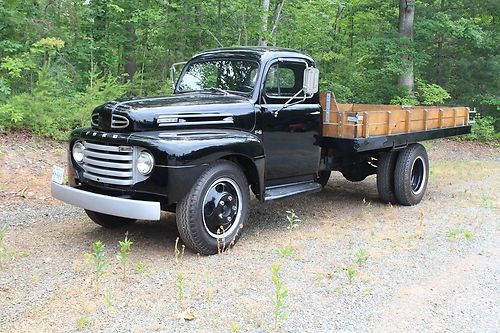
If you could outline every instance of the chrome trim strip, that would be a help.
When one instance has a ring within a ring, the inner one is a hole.
[[[218,120],[212,121],[200,121],[188,122],[168,123],[158,123],[158,126],[164,127],[165,126],[183,126],[204,125],[225,124],[233,124],[234,122],[232,117],[229,119]]]
[[[130,163],[116,163],[98,160],[92,159],[93,158],[84,157],[83,163],[87,164],[104,167],[108,168],[123,169],[132,169],[134,164]]]
[[[234,115],[230,114],[208,113],[200,113],[198,114],[166,114],[158,115],[158,119],[165,118],[195,118],[200,117],[198,118],[211,117],[231,117]]]
[[[86,149],[87,148],[97,150],[115,152],[120,152],[119,147],[120,146],[116,146],[102,145],[96,144],[85,141],[83,143]]]
[[[106,176],[110,176],[126,178],[132,178],[133,176],[133,172],[131,171],[118,171],[99,168],[93,167],[90,165],[83,164],[82,167],[85,171],[92,172],[90,173]]]
[[[87,156],[99,158],[104,159],[114,160],[121,161],[132,161],[134,157],[130,154],[127,155],[109,154],[100,153],[88,150],[85,150],[84,154]]]
[[[116,114],[112,114],[111,119],[111,128],[123,129],[129,126],[129,120],[127,117],[120,115]]]
[[[70,187],[70,186],[61,185],[51,182],[51,192],[53,197],[72,205],[97,212],[105,214],[135,219],[148,220],[160,220],[160,216],[161,210],[159,202],[144,201],[119,198],[94,193]]]
[[[134,180],[132,179],[120,179],[110,178],[103,176],[98,176],[85,172],[84,171],[83,176],[86,178],[94,181],[99,182],[116,185],[130,185],[134,184]]]

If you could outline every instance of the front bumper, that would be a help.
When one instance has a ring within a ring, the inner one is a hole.
[[[128,199],[114,197],[90,192],[64,185],[51,182],[51,192],[53,197],[72,205],[100,213],[128,218],[146,220],[160,220],[160,202],[145,201]]]

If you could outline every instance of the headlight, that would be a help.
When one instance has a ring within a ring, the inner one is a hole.
[[[146,151],[142,151],[137,158],[136,163],[137,171],[143,175],[147,175],[152,171],[154,164],[154,159],[152,155],[148,152]]]
[[[78,141],[73,145],[72,152],[73,159],[78,163],[82,163],[84,158],[84,152],[85,148],[83,144],[82,143]]]

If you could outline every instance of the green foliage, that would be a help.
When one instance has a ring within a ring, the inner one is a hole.
[[[274,264],[271,268],[272,275],[271,277],[274,287],[273,302],[274,308],[273,313],[274,325],[274,329],[278,330],[281,325],[282,320],[286,319],[288,315],[287,311],[286,313],[285,301],[288,296],[288,291],[285,286],[283,280],[281,276],[281,268],[278,264]]]
[[[85,254],[92,262],[94,270],[95,280],[96,292],[99,293],[99,285],[100,279],[105,273],[106,262],[105,261],[105,245],[101,241],[95,241],[92,245],[93,252]]]
[[[301,221],[293,209],[292,210],[286,211],[287,215],[286,217],[288,222],[287,228],[290,232],[297,228],[300,225],[297,223],[301,222]]]
[[[355,262],[360,266],[364,264],[369,258],[368,250],[363,248],[360,248],[355,254]]]
[[[349,283],[353,283],[352,282],[356,276],[357,276],[358,272],[354,267],[347,267],[346,270],[346,275],[348,279]]]
[[[97,80],[92,87],[88,87],[84,92],[67,91],[67,85],[63,86],[54,81],[46,82],[43,87],[36,87],[33,94],[27,93],[18,94],[7,99],[7,103],[0,107],[0,127],[7,129],[26,128],[31,130],[36,134],[62,140],[67,138],[68,132],[77,127],[90,124],[90,113],[93,108],[107,101],[123,95],[128,86],[119,84],[116,79],[108,76]]]
[[[82,330],[90,327],[91,325],[91,323],[88,317],[82,315],[76,319],[76,325],[79,330]]]
[[[170,92],[169,69],[173,63],[189,59],[195,53],[220,46],[255,45],[264,37],[270,45],[297,49],[307,53],[315,59],[321,72],[321,89],[335,92],[338,103],[442,104],[476,106],[486,116],[493,117],[498,127],[500,120],[499,104],[500,79],[500,33],[497,16],[500,6],[499,1],[416,1],[414,39],[402,38],[397,32],[398,2],[375,0],[322,0],[305,2],[300,0],[272,1],[267,31],[262,31],[260,1],[235,0],[221,3],[214,0],[158,1],[104,1],[59,2],[55,5],[42,5],[35,1],[0,1],[0,128],[27,128],[39,134],[62,139],[70,128],[87,124],[91,109],[102,102],[123,96],[164,95]],[[416,80],[415,98],[407,99],[407,93],[398,87],[398,76],[410,68],[412,61]],[[95,95],[94,86],[102,86],[103,80],[112,91]],[[277,9],[282,2],[284,6],[276,26]]]
[[[119,241],[120,250],[116,257],[122,268],[123,274],[123,279],[125,279],[126,278],[127,266],[130,262],[130,260],[129,256],[131,251],[131,247],[133,243],[132,241],[128,239],[128,234],[126,234],[124,239],[123,241]]]
[[[177,295],[179,300],[183,300],[185,297],[185,277],[183,273],[178,273],[177,276],[177,291],[178,291]]]
[[[475,118],[475,123],[472,124],[471,133],[461,138],[472,141],[484,141],[482,142],[491,141],[500,141],[500,133],[494,129],[495,119],[490,116],[483,117],[478,113]]]
[[[276,249],[276,253],[279,257],[286,258],[290,257],[293,255],[294,251],[292,247],[290,246],[283,246],[283,247]]]

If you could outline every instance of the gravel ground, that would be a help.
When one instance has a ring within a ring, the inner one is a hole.
[[[438,141],[427,144],[431,161],[431,175],[429,187],[423,202],[415,207],[386,206],[378,202],[374,176],[360,183],[349,183],[335,173],[323,192],[262,205],[254,201],[249,221],[237,246],[226,254],[204,258],[188,251],[175,262],[175,243],[178,235],[173,214],[165,214],[160,222],[140,222],[126,229],[105,230],[90,222],[81,210],[50,200],[46,191],[40,178],[18,184],[4,177],[0,189],[0,223],[9,225],[4,241],[9,255],[0,262],[0,332],[66,332],[70,331],[143,332],[261,332],[274,330],[271,267],[275,263],[280,265],[283,282],[289,294],[285,301],[287,317],[281,321],[281,332],[500,332],[500,220],[499,215],[500,155],[497,148],[450,141]],[[92,268],[85,254],[97,239],[106,245],[106,274],[101,278],[99,292],[92,282]],[[126,230],[133,241],[130,267],[124,277],[115,257]],[[18,154],[17,144],[3,139],[0,167],[4,169],[16,155],[21,165],[30,155]],[[286,229],[286,212],[293,208],[303,221],[291,232]],[[280,257],[275,250],[290,245],[294,251],[290,257]],[[64,162],[64,155],[56,144],[52,158]],[[178,276],[184,276],[184,297],[179,298]],[[31,197],[23,194],[24,184],[33,189]],[[44,170],[39,177],[46,177],[50,170]],[[355,274],[350,282],[347,271]],[[366,260],[358,260],[362,251]]]

